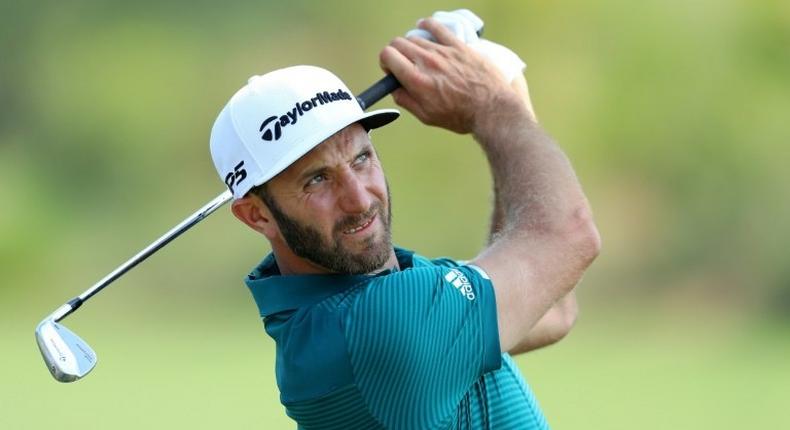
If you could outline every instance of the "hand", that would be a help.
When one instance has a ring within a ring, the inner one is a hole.
[[[419,27],[435,36],[436,42],[415,37],[397,38],[381,51],[380,62],[382,69],[395,75],[403,87],[392,93],[396,103],[411,112],[424,123],[442,127],[458,133],[474,132],[480,124],[493,122],[500,113],[524,109],[524,103],[496,67],[459,39],[437,20],[429,18],[419,22]]]
[[[504,76],[506,81],[511,82],[522,73],[527,65],[512,50],[486,39],[479,38],[477,32],[483,28],[484,22],[469,9],[459,9],[451,12],[441,11],[436,12],[431,16],[444,25],[458,38],[494,64]],[[406,33],[407,38],[413,36],[436,41],[432,34],[424,30],[417,28]]]

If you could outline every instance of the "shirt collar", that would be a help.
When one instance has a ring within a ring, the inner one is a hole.
[[[340,293],[360,283],[375,277],[391,274],[394,270],[388,269],[373,275],[348,275],[338,274],[316,275],[281,275],[273,254],[269,254],[246,278],[245,282],[252,294],[262,317],[266,317],[284,311],[293,310],[316,303],[330,296]],[[401,269],[413,267],[413,251],[395,247],[395,254]]]

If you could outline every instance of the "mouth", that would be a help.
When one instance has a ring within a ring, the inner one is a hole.
[[[343,234],[350,235],[358,233],[364,231],[373,224],[377,217],[375,213],[371,217],[359,225],[349,229],[343,231]]]

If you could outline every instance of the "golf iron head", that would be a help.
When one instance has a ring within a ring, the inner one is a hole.
[[[56,322],[52,318],[47,318],[38,325],[35,332],[37,343],[47,367],[56,380],[62,382],[73,382],[83,377],[91,371],[96,365],[96,353],[82,339],[64,326]]]

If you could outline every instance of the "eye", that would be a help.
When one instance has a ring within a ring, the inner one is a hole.
[[[369,151],[365,151],[357,156],[354,161],[352,165],[359,165],[367,161],[370,157],[370,153]]]
[[[309,186],[316,185],[322,182],[326,179],[325,175],[321,174],[320,174],[313,177],[307,182],[305,186]]]

